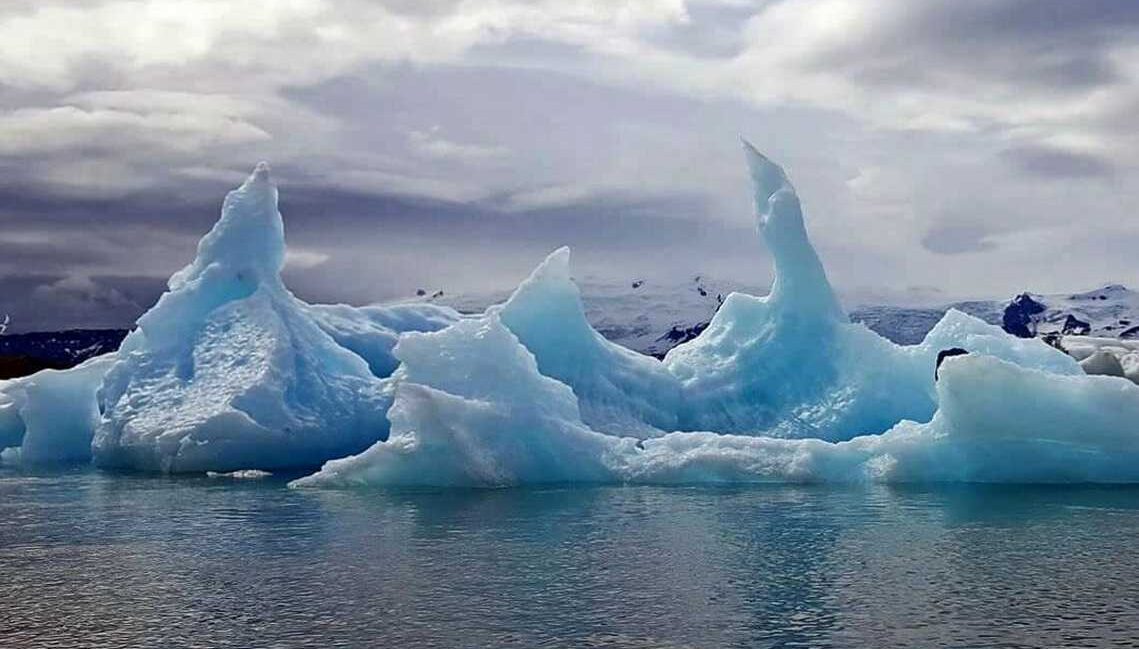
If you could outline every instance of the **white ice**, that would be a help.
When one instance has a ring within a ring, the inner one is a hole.
[[[628,431],[592,425],[587,414],[591,380],[613,388],[612,365],[590,333],[569,276],[567,252],[557,251],[529,278],[505,307],[435,333],[404,335],[394,351],[403,364],[393,377],[392,437],[359,455],[329,462],[320,472],[295,482],[293,486],[406,485],[496,486],[547,482],[950,481],[1127,481],[1139,479],[1139,388],[1119,378],[1085,376],[1076,360],[1036,340],[1022,340],[955,310],[948,313],[919,346],[900,347],[846,320],[806,234],[797,196],[782,171],[748,146],[761,232],[775,256],[776,280],[768,298],[732,294],[702,336],[670,353],[663,364],[683,385],[657,408],[632,409],[628,398],[656,380],[658,370],[642,357],[625,365],[623,389],[611,389],[603,403],[646,424],[673,405],[681,424],[715,432],[676,432],[637,441]],[[971,353],[948,359],[936,384],[933,371],[939,350],[960,346]]]
[[[468,321],[440,332],[405,336],[395,351],[404,364],[391,415],[392,437],[359,455],[329,462],[318,473],[291,483],[296,487],[398,486],[469,486],[490,487],[550,483],[920,482],[929,481],[1010,482],[1131,482],[1139,480],[1139,433],[1120,422],[1139,421],[1139,387],[1119,378],[1058,375],[979,354],[947,359],[937,389],[941,408],[930,423],[902,422],[883,434],[862,436],[844,442],[685,432],[645,440],[601,434],[584,425],[569,387],[540,374],[533,357],[492,314],[485,319]],[[471,374],[486,375],[487,381],[466,381]]]
[[[169,472],[276,468],[314,464],[363,449],[386,436],[388,426],[384,414],[390,398],[363,358],[337,344],[280,281],[285,254],[283,223],[277,208],[277,191],[266,165],[260,164],[241,187],[227,195],[219,222],[200,242],[195,260],[171,278],[168,291],[139,321],[105,378],[101,391],[104,413],[92,443],[95,462],[100,466]]]
[[[608,341],[591,327],[586,318],[578,287],[570,277],[570,248],[561,248],[550,255],[518,288],[504,305],[492,308],[504,324],[536,358],[539,371],[570,386],[578,398],[584,421],[597,431],[641,437],[653,436],[678,428],[677,405],[680,400],[680,383],[655,359],[632,351]]]
[[[392,437],[359,455],[327,463],[319,473],[292,483],[301,486],[378,484],[383,485],[488,486],[549,482],[610,481],[615,477],[604,459],[614,446],[632,448],[638,440],[608,436],[591,430],[582,422],[577,398],[567,385],[540,373],[534,357],[493,313],[483,318],[462,321],[440,332],[403,335],[394,352],[403,363],[396,375],[396,400],[388,415],[392,423]]]
[[[20,463],[43,464],[85,462],[90,460],[92,433],[100,418],[96,396],[102,377],[114,361],[114,354],[93,358],[70,370],[44,370],[31,376],[0,383],[0,422],[0,447],[20,447]]]
[[[898,347],[860,324],[851,323],[839,305],[806,231],[799,198],[783,170],[745,143],[745,151],[753,180],[758,228],[774,259],[775,277],[769,296],[760,298],[738,293],[730,295],[701,336],[668,352],[664,364],[683,383],[685,400],[680,419],[684,429],[797,438],[848,439],[857,435],[883,432],[902,419],[928,420],[936,408],[933,380],[937,353],[944,348],[958,347],[1061,373],[1079,373],[1073,360],[1035,340],[1017,341],[996,327],[951,310],[919,346]]]

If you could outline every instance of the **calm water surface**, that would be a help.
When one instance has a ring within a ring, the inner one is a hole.
[[[0,470],[0,647],[302,647],[893,647],[1139,646],[1139,488],[942,487],[933,489],[796,487],[694,488],[617,487],[415,492],[328,492],[286,490],[283,479],[247,480],[115,476],[92,471],[32,474]]]

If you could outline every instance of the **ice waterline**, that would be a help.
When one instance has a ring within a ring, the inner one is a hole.
[[[1019,339],[960,312],[950,311],[919,346],[899,346],[846,319],[808,236],[798,195],[784,171],[745,142],[760,234],[773,255],[776,279],[767,298],[731,294],[702,336],[671,351],[662,363],[604,340],[586,321],[566,248],[552,253],[505,303],[468,318],[429,303],[357,307],[305,304],[291,295],[280,280],[285,235],[268,166],[259,165],[247,182],[228,196],[219,222],[203,240],[193,263],[172,278],[169,289],[115,356],[78,368],[0,384],[0,446],[23,447],[23,461],[89,460],[102,466],[166,472],[260,470],[325,465],[291,486],[497,486],[557,482],[940,481],[1139,482],[1139,387],[1120,378],[1086,376],[1074,359],[1034,339]],[[948,360],[935,384],[933,370],[938,350],[960,346],[972,353]],[[58,398],[86,406],[58,411],[50,407]]]

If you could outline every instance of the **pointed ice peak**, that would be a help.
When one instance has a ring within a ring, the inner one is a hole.
[[[498,308],[503,321],[528,347],[536,340],[557,334],[566,339],[587,339],[593,335],[585,316],[579,288],[572,278],[569,265],[571,252],[569,247],[561,247],[546,257],[517,288],[508,300]]]
[[[763,155],[744,139],[743,144],[753,184],[757,219],[760,232],[775,261],[775,277],[770,298],[798,311],[808,310],[824,314],[827,319],[844,317],[827,278],[825,271],[809,239],[803,218],[801,204],[794,188],[783,169]]]
[[[259,161],[256,165],[249,179],[251,182],[270,182],[270,164],[266,161]]]
[[[568,246],[562,246],[549,254],[545,260],[533,270],[527,281],[543,278],[571,279],[569,267],[571,256],[571,248]]]
[[[271,201],[275,209],[276,201],[276,185],[273,181],[271,174],[271,168],[268,162],[262,161],[257,164],[241,186],[228,195],[226,201],[235,200],[243,195],[259,197],[259,200]],[[235,193],[240,195],[234,198]]]
[[[580,319],[584,320],[584,310],[581,305],[579,289],[573,281],[570,271],[571,248],[563,246],[550,253],[530,274],[525,280],[521,282],[512,295],[502,307],[510,320],[510,314],[527,309],[536,300],[540,302],[554,300],[570,313],[582,311]]]
[[[781,190],[786,190],[794,194],[795,190],[783,169],[761,153],[749,142],[741,136],[741,141],[747,160],[754,186],[756,206],[761,211],[772,197]]]
[[[199,243],[195,261],[171,278],[169,285],[174,290],[199,277],[211,266],[225,267],[235,277],[240,277],[242,282],[258,285],[265,280],[280,283],[278,275],[284,263],[285,245],[282,219],[278,209],[278,194],[276,186],[272,181],[268,162],[259,162],[241,186],[228,193],[224,201],[220,218],[211,230]]]

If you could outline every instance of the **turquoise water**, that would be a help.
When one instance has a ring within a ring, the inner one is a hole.
[[[904,647],[1139,646],[1139,488],[1049,487],[844,488],[783,486],[732,488],[617,487],[415,492],[328,492],[287,490],[283,479],[247,480],[118,476],[91,471],[27,474],[0,470],[0,647],[259,646],[524,647]]]

